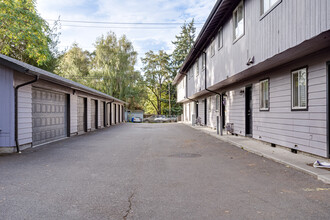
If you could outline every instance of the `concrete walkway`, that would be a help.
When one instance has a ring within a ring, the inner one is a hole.
[[[258,155],[275,161],[285,165],[288,167],[292,167],[296,169],[304,172],[314,176],[325,183],[330,184],[330,171],[322,168],[315,168],[306,164],[314,163],[317,160],[321,161],[330,162],[330,160],[316,156],[305,154],[299,151],[297,154],[291,153],[289,149],[282,147],[277,146],[272,148],[269,144],[261,141],[246,137],[241,136],[229,135],[225,134],[222,136],[218,135],[216,130],[208,127],[200,126],[193,126],[189,123],[182,123],[193,128],[200,131],[215,137],[221,140],[232,144],[247,151]]]

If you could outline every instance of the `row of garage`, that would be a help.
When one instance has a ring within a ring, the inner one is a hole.
[[[6,105],[0,107],[1,112],[0,117],[0,153],[14,152],[23,149],[76,135],[122,123],[124,120],[124,102],[111,96],[48,72],[0,54],[0,77],[1,83],[0,92],[5,95],[0,97],[2,103],[6,103]]]

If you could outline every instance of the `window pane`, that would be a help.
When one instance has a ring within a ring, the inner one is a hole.
[[[221,48],[223,45],[223,39],[222,28],[221,28],[218,33],[218,48]]]
[[[292,76],[293,84],[292,82],[293,92],[292,96],[293,94],[292,100],[293,98],[293,107],[299,107],[298,96],[298,73],[294,73]]]
[[[236,39],[242,35],[243,35],[244,31],[244,10],[242,2],[237,8],[233,14],[234,30],[234,39]]]
[[[263,4],[264,8],[263,6],[263,12],[266,12],[270,7],[270,0],[263,0]]]
[[[303,70],[299,72],[299,86],[300,102],[300,107],[306,107],[307,102],[307,98],[306,95],[307,97],[306,91],[307,93],[306,86],[306,72],[307,71]]]
[[[260,108],[263,109],[268,109],[269,107],[269,91],[268,80],[265,80],[260,82]]]

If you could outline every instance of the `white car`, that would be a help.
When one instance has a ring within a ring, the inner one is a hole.
[[[136,123],[141,123],[142,121],[143,120],[139,117],[135,117],[134,119],[133,117],[133,122]]]

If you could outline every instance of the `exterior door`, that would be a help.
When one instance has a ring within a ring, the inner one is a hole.
[[[114,124],[117,124],[117,106],[118,105],[114,104]]]
[[[109,119],[110,125],[112,125],[113,115],[112,117],[113,109],[112,111],[113,106],[112,108],[112,104],[110,101],[109,108],[110,112],[109,113]]]
[[[329,124],[330,126],[329,119],[329,93],[330,89],[329,82],[330,66],[330,60],[327,64],[327,78],[326,76],[327,84],[327,89],[326,96],[327,96],[326,100],[327,110],[326,109],[327,113],[326,119],[327,121],[327,140],[328,154],[328,158],[330,158],[330,148],[329,141],[330,143],[329,136]]]
[[[204,123],[206,127],[207,124],[207,98],[205,98],[204,101]]]
[[[222,127],[224,130],[226,123],[226,104],[227,96],[223,94],[221,97],[222,97],[221,100],[221,106],[222,116],[221,114],[222,118]]]
[[[245,128],[246,132],[246,136],[252,136],[252,102],[252,86],[249,86],[245,88],[245,112],[246,124]]]
[[[37,88],[32,88],[32,141],[33,145],[36,145],[62,138],[67,137],[67,105],[66,94],[51,91]]]

